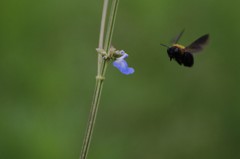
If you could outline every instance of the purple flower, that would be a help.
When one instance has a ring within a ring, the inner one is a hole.
[[[126,61],[125,62],[125,58],[129,57],[128,56],[127,52],[126,54],[123,50],[119,51],[116,53],[121,55],[122,56],[118,58],[113,62],[113,66],[117,68],[121,73],[128,75],[134,73],[134,69],[130,67],[128,67],[128,65]]]

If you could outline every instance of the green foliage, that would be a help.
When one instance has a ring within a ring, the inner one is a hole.
[[[130,76],[124,76],[111,66],[107,71],[106,78],[91,148],[89,152],[89,159],[99,158],[130,159],[162,158],[167,159],[206,159],[239,158],[240,129],[239,125],[240,105],[239,91],[240,69],[238,46],[240,34],[239,8],[240,2],[236,1],[230,3],[214,0],[206,0],[197,2],[188,0],[180,2],[176,0],[164,1],[134,1],[120,0],[113,38],[113,45],[117,48],[122,48],[131,56],[128,61],[135,69],[135,73]],[[32,1],[28,0],[18,1],[2,1],[0,15],[0,70],[1,74],[0,81],[0,158],[7,159],[17,158],[22,159],[77,159],[79,155],[84,134],[94,88],[97,63],[97,55],[95,48],[97,49],[102,7],[102,1],[60,1],[54,0]],[[165,49],[161,47],[159,43],[167,43],[184,28],[187,29],[179,43],[186,45],[205,33],[210,33],[210,43],[202,53],[195,55],[195,65],[191,69],[179,66],[176,62],[170,62]]]

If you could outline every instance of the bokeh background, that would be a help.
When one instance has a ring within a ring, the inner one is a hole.
[[[240,42],[240,1],[229,1],[207,0],[198,1],[186,0],[168,0],[156,1],[141,0],[135,1],[121,0],[118,12],[113,40],[113,45],[118,49],[123,49],[129,54],[128,63],[137,71],[132,75],[126,76],[110,65],[108,68],[95,129],[88,159],[148,159],[152,158],[173,159],[235,159],[240,158],[240,87],[240,54],[239,50]],[[103,1],[83,0],[43,0],[39,1],[25,0],[7,0],[1,1],[0,10],[0,146],[0,159],[75,159],[79,157],[94,88],[97,64],[97,54],[95,49],[98,45],[99,31]],[[175,61],[170,62],[165,49],[158,44],[163,43],[169,44],[170,40],[178,34],[183,28],[187,29],[180,42],[185,45],[189,44],[197,38],[206,33],[210,33],[210,43],[203,52],[195,56],[195,64],[193,68],[180,67]]]

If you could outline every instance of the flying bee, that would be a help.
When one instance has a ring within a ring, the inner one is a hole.
[[[178,42],[184,32],[184,30],[174,39],[173,43],[174,44],[170,47],[164,44],[161,44],[162,46],[167,47],[167,52],[171,62],[172,59],[174,59],[176,60],[178,64],[182,65],[182,64],[187,67],[192,67],[194,63],[194,59],[192,53],[195,53],[200,52],[207,43],[209,38],[209,34],[206,34],[202,36],[189,45],[185,47],[185,46],[178,44]]]

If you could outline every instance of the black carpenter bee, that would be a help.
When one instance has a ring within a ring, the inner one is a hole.
[[[167,51],[168,55],[170,59],[170,60],[175,59],[181,66],[182,64],[187,67],[192,67],[194,63],[194,59],[192,53],[195,53],[200,52],[207,43],[209,38],[209,34],[206,34],[202,36],[186,47],[182,45],[178,44],[178,42],[184,31],[184,29],[175,39],[173,42],[173,45],[170,47],[166,45],[162,44],[161,45],[168,48]]]

